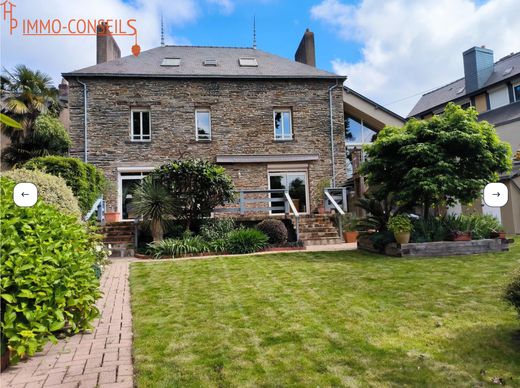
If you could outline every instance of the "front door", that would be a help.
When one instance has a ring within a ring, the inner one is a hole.
[[[279,189],[288,190],[291,198],[295,206],[299,213],[308,213],[308,201],[307,199],[308,195],[307,174],[304,172],[269,172],[269,189]],[[284,206],[284,195],[281,193],[273,193],[270,198],[280,198],[280,202],[272,202],[271,206]],[[272,213],[277,214],[284,213],[284,210],[273,210]]]
[[[132,205],[133,195],[133,191],[141,181],[149,172],[134,172],[130,173],[120,173],[120,189],[119,194],[120,196],[119,201],[121,212],[121,220],[133,220],[136,216]]]

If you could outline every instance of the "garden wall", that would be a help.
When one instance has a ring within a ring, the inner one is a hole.
[[[483,240],[461,241],[446,241],[419,243],[410,243],[406,244],[390,243],[385,246],[385,254],[390,256],[403,257],[420,257],[441,256],[464,255],[495,252],[509,251],[508,245],[515,240],[501,239],[481,239]],[[358,240],[358,248],[372,252],[381,253],[376,249],[368,238]]]

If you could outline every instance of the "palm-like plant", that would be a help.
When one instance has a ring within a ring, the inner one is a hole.
[[[134,207],[136,214],[143,218],[143,221],[147,223],[151,232],[154,242],[162,240],[167,223],[168,223],[175,208],[175,202],[169,191],[162,185],[151,177],[145,177],[140,183],[133,192],[132,204]]]
[[[20,123],[22,127],[21,130],[8,126],[2,126],[3,133],[10,138],[13,143],[19,142],[26,136],[31,135],[36,118],[43,113],[59,114],[58,90],[52,85],[52,78],[48,75],[39,71],[34,71],[23,65],[17,65],[12,72],[5,70],[1,78],[1,89],[2,93],[1,106],[1,110]]]
[[[367,196],[359,199],[357,205],[359,207],[366,211],[367,214],[365,218],[361,219],[358,225],[362,230],[375,230],[379,232],[384,232],[388,230],[387,225],[389,219],[392,215],[401,213],[409,210],[407,206],[397,206],[391,195],[381,201],[368,194]]]

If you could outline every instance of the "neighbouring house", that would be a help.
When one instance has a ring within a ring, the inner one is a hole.
[[[423,95],[408,116],[424,119],[430,118],[435,114],[441,114],[447,102],[453,102],[463,107],[474,106],[479,113],[478,119],[487,121],[495,126],[497,133],[502,140],[507,142],[511,145],[514,156],[520,149],[520,52],[511,54],[494,62],[493,51],[484,47],[473,47],[463,53],[463,61],[464,77],[444,86]],[[471,206],[458,206],[448,211],[455,212],[475,212],[494,215],[501,221],[508,233],[520,233],[520,160],[517,155],[513,163],[513,173],[501,175],[500,179],[509,189],[509,200],[506,206],[499,208],[490,208],[480,200]]]
[[[319,182],[326,178],[334,185],[346,180],[345,135],[342,84],[345,78],[300,62],[314,61],[314,46],[312,33],[307,30],[296,54],[296,62],[253,48],[185,46],[163,46],[142,52],[139,56],[119,57],[119,50],[112,36],[98,36],[98,63],[93,66],[62,74],[69,84],[68,101],[70,120],[69,130],[73,143],[70,154],[102,168],[111,184],[106,200],[108,209],[120,212],[122,220],[132,219],[131,188],[155,167],[174,159],[201,158],[223,165],[233,179],[237,190],[266,190],[287,188],[299,213],[309,214],[322,203],[323,197],[318,191]]]
[[[405,122],[404,118],[348,87],[344,87],[343,94],[343,101],[345,116],[347,177],[346,186],[348,190],[348,207],[349,211],[355,213],[359,216],[364,216],[362,209],[356,207],[357,200],[363,196],[367,189],[363,176],[359,174],[358,170],[365,157],[363,150],[363,146],[373,142],[379,132],[386,126],[402,127]]]

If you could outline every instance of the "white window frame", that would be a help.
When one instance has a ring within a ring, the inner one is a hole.
[[[372,142],[366,142],[364,141],[365,137],[365,128],[370,131],[379,133],[365,126],[364,121],[363,119],[358,119],[351,116],[347,117],[356,120],[358,120],[361,126],[361,142],[351,142],[345,139],[345,144],[347,147],[350,146],[362,146],[366,144],[372,144]]]
[[[130,138],[132,142],[151,142],[152,135],[151,114],[150,109],[142,108],[132,108],[130,116]],[[150,131],[148,139],[143,138],[143,113],[148,113],[149,123],[149,131]],[[134,122],[133,118],[135,113],[140,113],[140,135],[134,135]]]
[[[117,212],[119,212],[122,221],[129,222],[133,221],[133,219],[123,219],[123,202],[122,198],[123,186],[123,180],[131,180],[142,179],[155,169],[153,167],[131,167],[127,168],[118,168],[117,193]],[[122,175],[122,173],[129,174],[127,175]]]
[[[195,129],[196,141],[211,141],[212,139],[212,133],[211,114],[211,110],[208,108],[199,108],[195,109]],[[198,121],[197,114],[200,112],[208,113],[209,117],[209,138],[199,138],[198,127]]]
[[[287,108],[278,108],[273,110],[273,128],[274,140],[277,141],[289,141],[293,140],[293,129],[292,114],[292,110]],[[282,128],[282,134],[281,138],[278,138],[276,132],[276,114],[278,113],[282,113],[282,118],[281,122]],[[289,113],[290,132],[287,136],[285,133],[284,126],[283,113]]]
[[[310,214],[310,202],[309,188],[310,190],[309,183],[309,177],[308,170],[303,168],[288,168],[282,169],[274,168],[272,169],[268,169],[267,176],[268,190],[271,190],[271,184],[270,179],[271,175],[279,175],[286,174],[284,175],[293,174],[299,174],[305,176],[305,186],[306,190],[305,191],[306,204],[307,212],[299,212],[299,214]],[[284,216],[284,213],[274,213],[271,209],[268,213],[272,216]],[[271,193],[269,193],[269,198],[272,198]],[[281,201],[284,201],[284,198],[280,198]],[[270,206],[272,205],[272,202],[269,202]]]

